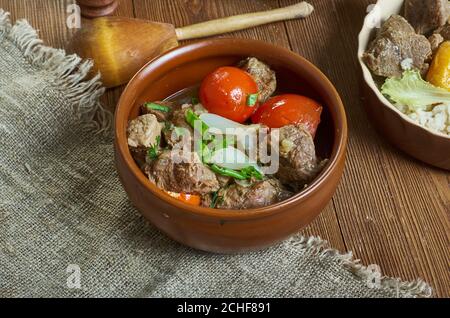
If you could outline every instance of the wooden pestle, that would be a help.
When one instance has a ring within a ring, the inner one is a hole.
[[[170,24],[120,17],[103,17],[86,21],[83,26],[72,38],[67,47],[68,51],[77,54],[83,58],[94,59],[94,72],[100,71],[105,87],[114,87],[127,83],[136,72],[149,61],[161,54],[177,46],[178,41],[206,37],[244,29],[278,21],[307,17],[314,11],[313,7],[308,2],[302,2],[297,4],[282,8],[262,12],[246,14],[200,23],[180,28],[176,28]]]

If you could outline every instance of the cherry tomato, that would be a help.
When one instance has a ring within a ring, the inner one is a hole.
[[[201,198],[199,195],[184,193],[178,193],[167,191],[165,191],[167,194],[185,203],[192,205],[199,206],[201,203]]]
[[[258,123],[263,124],[271,128],[279,128],[287,125],[303,123],[314,138],[318,126],[320,122],[320,118],[323,107],[315,101],[305,96],[290,94],[286,94],[273,97],[267,101],[256,111],[252,117],[252,122],[256,124]]]
[[[201,102],[206,109],[210,112],[240,123],[244,123],[254,112],[258,106],[258,99],[256,94],[258,93],[258,87],[252,76],[248,73],[236,67],[221,67],[206,77],[201,84],[199,97]]]

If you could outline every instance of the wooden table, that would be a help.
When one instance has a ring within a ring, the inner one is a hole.
[[[450,297],[450,173],[423,164],[399,152],[379,137],[371,126],[363,110],[359,79],[359,69],[356,57],[357,37],[367,7],[374,0],[310,0],[317,10],[309,19],[268,25],[236,33],[231,36],[260,39],[289,48],[315,63],[335,84],[343,99],[348,116],[350,133],[346,171],[333,200],[314,223],[304,230],[304,234],[320,236],[342,251],[350,250],[365,264],[379,263],[384,274],[410,280],[421,277],[433,286],[435,296]],[[180,26],[229,15],[275,8],[295,3],[299,0],[121,0],[117,15],[167,22]],[[0,0],[0,7],[11,12],[13,18],[27,18],[40,32],[40,36],[51,46],[62,47],[73,31],[66,28],[66,6],[74,0]],[[105,104],[113,110],[123,88],[110,90],[104,97]]]

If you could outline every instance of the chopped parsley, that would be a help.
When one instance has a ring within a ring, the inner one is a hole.
[[[210,206],[211,208],[215,208],[217,204],[218,196],[219,198],[218,193],[218,191],[214,192],[212,194],[212,200]]]
[[[256,94],[252,94],[248,95],[247,100],[247,106],[252,107],[256,105],[257,101],[258,101],[259,93],[254,93]]]
[[[264,175],[253,166],[250,166],[240,170],[240,173],[246,176],[247,176],[248,179],[253,178],[257,179],[258,180],[262,180]]]
[[[156,143],[149,148],[147,152],[147,156],[150,160],[154,160],[158,157],[159,153],[159,148],[161,136],[157,136],[156,139]]]
[[[219,191],[216,191],[211,193],[212,197],[212,200],[210,204],[210,208],[213,208],[218,207],[216,206],[224,201],[224,197],[223,196],[219,196]]]

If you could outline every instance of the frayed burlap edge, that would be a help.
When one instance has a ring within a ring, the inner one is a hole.
[[[91,60],[84,61],[76,55],[66,55],[65,51],[60,49],[56,49],[43,45],[43,41],[39,38],[35,29],[32,28],[26,20],[19,20],[12,26],[8,13],[0,8],[0,41],[5,39],[10,41],[22,52],[24,57],[32,66],[49,72],[54,80],[51,84],[57,90],[61,92],[64,96],[72,105],[74,116],[87,131],[91,131],[97,133],[109,134],[111,132],[112,120],[112,114],[103,108],[99,101],[100,97],[104,94],[105,89],[102,85],[100,73],[91,79],[87,79],[88,74],[94,64]]]
[[[306,237],[298,235],[291,238],[285,243],[301,250],[306,254],[318,256],[322,258],[331,258],[339,262],[343,267],[351,272],[360,280],[368,285],[368,287],[381,290],[383,289],[397,294],[398,295],[402,294],[410,297],[427,298],[432,297],[432,287],[421,279],[417,279],[411,282],[403,281],[398,278],[387,277],[373,271],[373,267],[380,268],[377,266],[370,267],[360,264],[360,260],[354,259],[352,251],[344,254],[335,249],[330,248],[328,242],[318,237]],[[373,281],[374,275],[379,274],[378,281]]]

